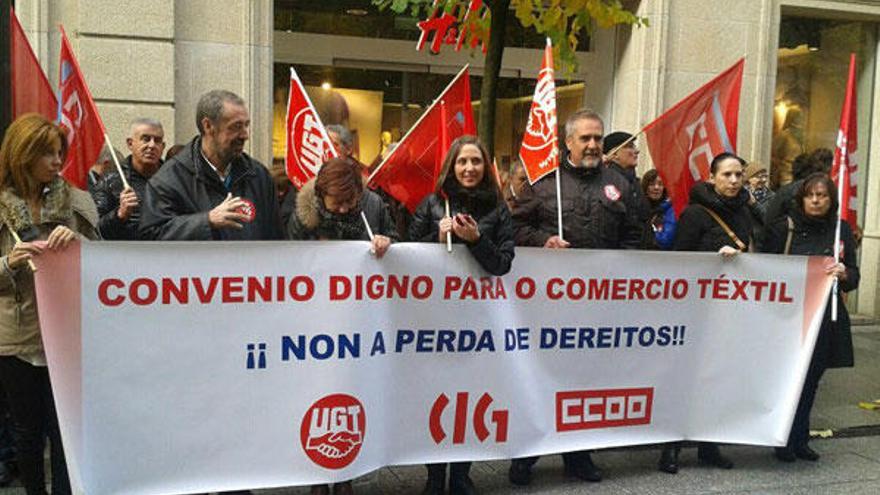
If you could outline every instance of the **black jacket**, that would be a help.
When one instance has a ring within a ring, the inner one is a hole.
[[[286,226],[288,238],[292,240],[369,240],[369,234],[358,211],[350,215],[350,225],[342,232],[338,229],[334,229],[321,219],[322,208],[320,200],[315,191],[315,178],[311,178],[296,194],[294,210]],[[360,201],[359,210],[363,211],[374,235],[383,235],[397,241],[398,235],[394,223],[385,204],[377,194],[365,189]]]
[[[788,254],[801,255],[833,256],[833,250],[835,234],[835,215],[829,214],[825,219],[816,219],[808,217],[794,204],[788,215],[779,219],[765,229],[765,239],[761,247],[761,252],[785,254],[785,246],[789,232],[788,217],[792,219],[791,245]],[[836,324],[831,322],[831,302],[828,303],[820,332],[828,332],[828,338],[818,342],[828,342],[830,347],[826,350],[819,350],[817,355],[826,356],[825,367],[852,367],[854,360],[849,314],[839,294],[838,307],[838,320]],[[843,244],[842,261],[846,269],[846,279],[839,282],[840,293],[852,291],[858,287],[860,278],[854,237],[848,223],[842,222],[840,237]],[[836,211],[836,207],[832,207],[832,211]]]
[[[93,196],[100,217],[99,222],[99,229],[104,240],[137,240],[142,239],[139,234],[139,225],[148,179],[132,167],[131,155],[124,162],[120,164],[130,185],[136,194],[141,204],[140,208],[135,209],[127,220],[123,221],[118,218],[117,213],[119,206],[119,197],[124,187],[122,180],[117,172],[108,173],[96,186]]]
[[[575,248],[614,249],[622,248],[639,249],[642,237],[642,226],[638,220],[638,205],[634,204],[629,184],[621,175],[602,166],[588,169],[572,167],[565,156],[560,166],[562,199],[563,238]],[[558,233],[557,216],[556,177],[555,173],[545,176],[533,185],[526,184],[516,199],[512,213],[516,244],[523,246],[543,246],[548,239]]]
[[[736,244],[717,221],[704,208],[712,210],[727,224],[744,245],[749,246],[753,227],[751,213],[748,206],[749,193],[743,188],[735,199],[723,199],[715,192],[712,183],[701,182],[694,185],[690,193],[689,204],[680,215],[673,250],[682,251],[695,251],[716,252],[724,246],[729,246],[738,249]]]
[[[791,210],[795,208],[794,199],[797,190],[804,181],[800,179],[787,184],[779,188],[767,202],[763,205],[764,215],[764,222],[767,226],[774,224],[780,219],[785,218]]]
[[[203,157],[201,151],[201,137],[196,137],[179,153],[170,160],[149,180],[142,206],[141,235],[160,240],[269,240],[282,239],[283,235],[274,183],[264,165],[244,153],[230,163],[231,184],[229,190]],[[208,213],[225,199],[229,192],[252,203],[255,210],[254,221],[243,224],[243,229],[212,229],[209,224]]]
[[[480,237],[476,243],[465,243],[471,253],[482,267],[491,274],[501,276],[510,271],[514,254],[514,245],[512,221],[506,203],[500,198],[494,208],[475,208],[453,196],[450,200],[450,214],[464,213],[469,214],[477,221]],[[439,222],[445,215],[445,201],[436,194],[431,194],[422,201],[414,213],[409,229],[409,237],[411,241],[438,243],[439,239]],[[465,242],[453,234],[453,242],[458,243]]]

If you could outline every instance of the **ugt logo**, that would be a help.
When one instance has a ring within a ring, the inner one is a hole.
[[[341,469],[352,463],[359,453],[365,433],[365,414],[363,406],[355,397],[345,394],[333,394],[320,399],[309,408],[301,422],[300,437],[302,447],[309,458],[318,465],[328,469]]]
[[[452,444],[460,444],[464,443],[469,410],[469,392],[457,392],[456,397]],[[484,442],[491,434],[486,424],[489,406],[494,402],[492,396],[485,392],[477,401],[473,411],[472,424],[475,435],[480,442]],[[430,412],[429,421],[429,431],[435,443],[439,444],[444,441],[447,435],[441,423],[442,415],[450,403],[450,399],[446,395],[441,393],[434,402]],[[507,441],[509,412],[505,409],[497,409],[492,412],[490,421],[494,426],[495,433],[494,438],[495,443],[503,443]]]

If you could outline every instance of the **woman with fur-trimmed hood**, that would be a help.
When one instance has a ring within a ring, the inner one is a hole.
[[[344,158],[333,158],[325,163],[318,172],[317,176],[305,184],[296,196],[296,206],[287,226],[288,238],[294,240],[371,240],[361,214],[363,212],[374,234],[372,249],[379,258],[385,253],[392,241],[398,238],[393,221],[384,202],[377,194],[365,188],[359,167],[356,163]]]
[[[78,238],[97,239],[97,210],[88,194],[68,185],[59,175],[67,149],[67,142],[59,127],[39,114],[28,114],[19,118],[7,129],[0,152],[0,279],[0,382],[7,396],[14,426],[20,477],[28,494],[46,494],[43,457],[46,435],[50,443],[53,494],[71,493],[53,399],[38,317],[33,273],[27,263],[46,249],[63,250]],[[22,242],[17,242],[10,229],[14,230]]]
[[[490,170],[491,160],[483,144],[475,136],[463,136],[453,141],[445,158],[436,185],[435,192],[424,199],[414,214],[409,233],[412,241],[446,243],[447,233],[452,234],[453,242],[464,243],[483,269],[494,275],[501,276],[510,271],[514,253],[513,229],[511,216]],[[478,492],[469,476],[470,462],[451,463],[449,485],[449,492],[455,494],[472,494]],[[428,477],[423,494],[444,494],[446,463],[427,465]],[[449,203],[449,215],[446,210],[447,199]]]

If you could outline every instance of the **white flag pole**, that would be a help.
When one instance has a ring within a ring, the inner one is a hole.
[[[447,252],[450,253],[452,252],[452,243],[451,232],[447,232],[446,236]],[[448,198],[445,198],[445,211],[446,217],[451,218],[450,211],[450,206]]]
[[[563,235],[562,212],[561,194],[561,190],[560,165],[556,170],[556,186],[557,208],[557,214],[558,236],[560,240],[564,240]]]
[[[837,217],[833,253],[835,264],[839,263],[840,255],[841,220],[842,214],[842,199],[844,192],[844,181],[848,166],[848,157],[843,155],[848,152],[848,148],[841,151],[840,163],[838,170],[838,200]],[[838,302],[839,282],[836,276],[833,282],[832,293],[831,322],[836,322],[838,314]]]
[[[107,133],[104,134],[105,140],[105,145],[107,146],[112,157],[118,173],[123,183],[125,189],[131,188],[124,173],[120,163]]]

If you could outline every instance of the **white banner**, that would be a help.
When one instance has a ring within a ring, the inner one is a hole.
[[[689,440],[768,445],[785,444],[830,286],[821,258],[742,255],[728,261],[715,254],[518,249],[513,271],[504,277],[487,277],[462,245],[450,256],[440,244],[396,244],[381,261],[372,257],[365,242],[105,243],[39,256],[38,293],[45,343],[74,486],[90,494],[172,494],[288,486],[350,479],[387,465],[508,458],[568,451]]]

